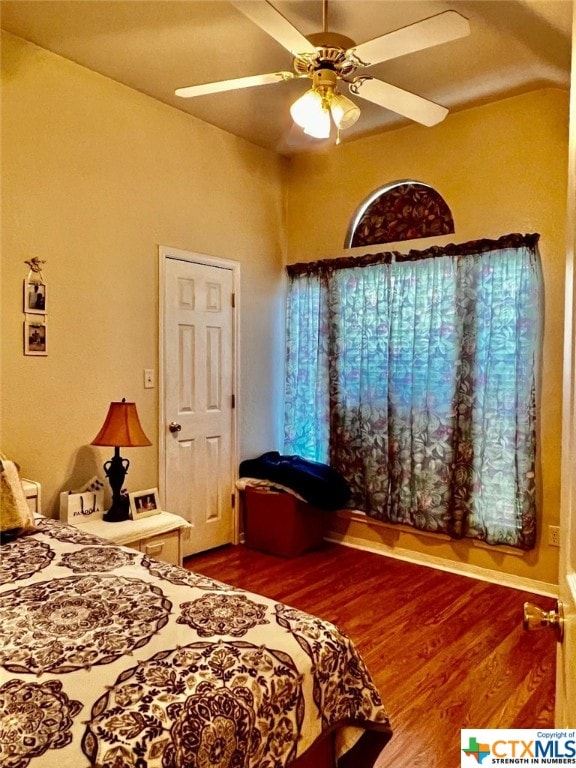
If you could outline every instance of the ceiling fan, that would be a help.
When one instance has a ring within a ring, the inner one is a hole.
[[[447,11],[357,45],[353,40],[343,35],[327,31],[328,0],[323,0],[323,31],[305,37],[267,0],[232,0],[232,4],[291,53],[293,57],[293,71],[283,71],[195,85],[177,89],[175,95],[185,98],[281,82],[299,78],[310,78],[313,86],[294,102],[290,109],[293,120],[310,136],[321,139],[329,137],[332,121],[338,132],[352,126],[361,115],[357,104],[339,91],[339,84],[347,84],[350,93],[427,126],[432,126],[442,121],[448,112],[447,108],[410,92],[377,79],[368,74],[358,74],[356,70],[470,35],[469,20],[454,11]]]

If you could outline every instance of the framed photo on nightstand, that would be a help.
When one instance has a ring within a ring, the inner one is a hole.
[[[151,489],[134,492],[129,494],[130,512],[133,520],[144,518],[157,514],[161,512],[158,489],[153,488]]]

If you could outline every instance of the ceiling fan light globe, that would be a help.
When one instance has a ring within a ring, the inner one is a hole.
[[[329,138],[331,129],[330,112],[324,108],[313,116],[304,127],[304,133],[315,138],[321,139],[325,139]]]
[[[303,94],[297,101],[293,103],[290,109],[291,116],[296,124],[303,128],[305,133],[315,138],[328,138],[330,134],[330,113],[321,95],[318,91],[311,89]]]
[[[320,94],[314,90],[308,90],[291,105],[290,110],[292,118],[296,124],[305,129],[311,122],[319,119],[319,115],[324,111]]]
[[[360,116],[361,112],[360,108],[351,100],[342,94],[336,93],[332,99],[330,109],[335,124],[339,130],[346,130],[356,123]]]

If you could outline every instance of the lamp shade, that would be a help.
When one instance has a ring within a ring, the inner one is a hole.
[[[135,404],[134,402],[126,402],[124,397],[121,402],[112,402],[110,406],[103,426],[91,444],[98,446],[109,446],[142,447],[151,445],[141,426]]]
[[[313,88],[307,91],[292,104],[290,112],[295,123],[302,127],[307,135],[322,139],[329,138],[331,129],[331,115],[337,130],[344,130],[352,126],[358,119],[360,115],[360,109],[353,101],[335,90],[332,79],[326,77],[330,75],[334,79],[334,73],[327,71],[323,73],[324,80],[317,80],[315,75]]]
[[[360,109],[352,100],[339,93],[334,93],[330,107],[333,119],[335,124],[339,130],[345,130],[353,125],[357,121],[360,116]]]
[[[307,91],[293,103],[290,108],[290,112],[293,119],[299,126],[305,129],[316,120],[322,115],[323,109],[322,99],[319,93],[312,89]]]
[[[291,115],[295,123],[302,127],[305,133],[316,138],[328,138],[330,134],[330,114],[328,110],[325,106],[321,95],[316,91],[312,89],[305,92],[297,101],[293,103],[290,109]]]
[[[311,118],[304,129],[304,133],[318,139],[325,139],[329,138],[331,129],[330,116],[328,109],[322,109]]]

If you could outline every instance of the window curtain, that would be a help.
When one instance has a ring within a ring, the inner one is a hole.
[[[391,253],[294,265],[288,268],[286,416],[284,451],[331,464],[345,475],[352,488],[351,506],[383,521],[406,524],[418,529],[529,549],[535,545],[535,439],[536,382],[541,320],[541,274],[536,235],[510,235],[495,241],[479,241],[402,255]]]

